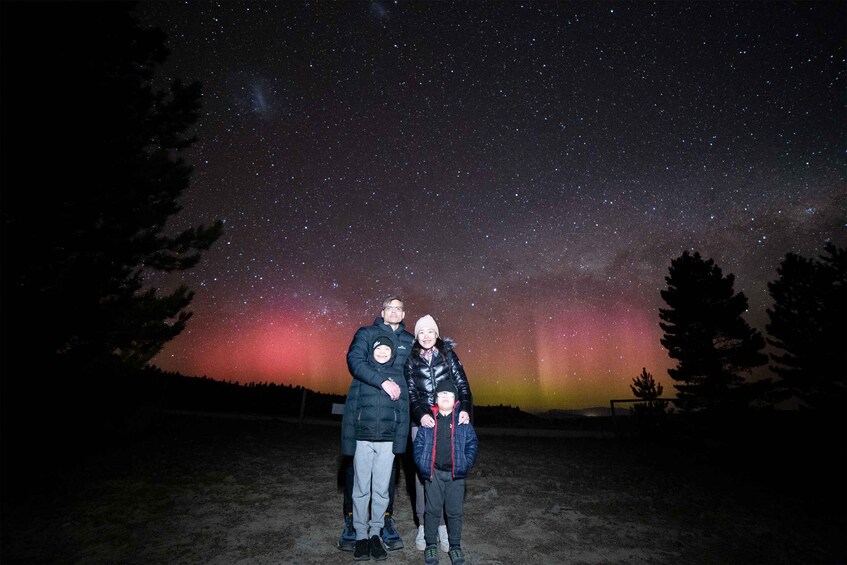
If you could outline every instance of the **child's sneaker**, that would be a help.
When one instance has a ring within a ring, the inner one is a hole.
[[[368,539],[360,539],[355,541],[355,547],[353,557],[355,561],[359,561],[370,560],[371,557],[370,552],[370,543]]]
[[[464,556],[462,549],[458,547],[454,547],[449,549],[449,553],[448,554],[451,560],[452,565],[465,565],[465,561]]]
[[[439,561],[438,556],[438,548],[436,545],[432,545],[425,548],[424,554],[425,560],[425,565],[438,565]]]
[[[422,551],[426,550],[426,543],[425,539],[424,526],[420,524],[418,531],[415,541],[416,549]]]
[[[385,560],[388,556],[386,551],[382,544],[380,536],[375,535],[370,538],[369,544],[370,546],[370,555],[374,560],[379,561]]]
[[[440,525],[438,528],[438,533],[439,543],[441,550],[445,553],[449,551],[450,547],[449,542],[449,538],[446,525]]]

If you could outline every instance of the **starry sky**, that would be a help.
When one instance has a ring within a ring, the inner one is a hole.
[[[786,252],[816,257],[828,239],[845,247],[845,100],[845,2],[141,2],[134,11],[142,23],[165,30],[172,54],[157,78],[199,80],[204,84],[203,112],[194,130],[199,140],[186,157],[196,168],[173,231],[222,218],[227,232],[190,272],[149,277],[150,283],[167,289],[183,282],[196,291],[188,327],[153,360],[165,370],[229,381],[302,385],[320,392],[345,394],[350,380],[344,356],[357,327],[373,323],[387,294],[404,296],[409,328],[424,313],[435,316],[443,337],[454,338],[478,405],[508,404],[529,411],[607,406],[610,398],[632,398],[628,384],[645,368],[671,393],[667,369],[675,364],[660,343],[659,310],[671,260],[689,249],[715,261],[749,299],[748,323],[764,332],[771,300],[766,288]]]

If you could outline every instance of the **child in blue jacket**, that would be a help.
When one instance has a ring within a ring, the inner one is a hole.
[[[440,381],[436,389],[436,406],[431,407],[436,424],[433,428],[420,427],[414,442],[414,460],[424,482],[426,502],[424,525],[426,545],[424,556],[426,565],[438,565],[438,535],[437,530],[442,512],[446,513],[450,558],[453,565],[464,565],[465,561],[461,545],[461,536],[463,524],[463,503],[467,473],[474,464],[478,448],[477,436],[471,423],[459,426],[455,409],[458,405],[456,399],[458,391],[450,378]]]

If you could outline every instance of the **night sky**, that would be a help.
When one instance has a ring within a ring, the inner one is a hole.
[[[198,80],[204,84],[203,111],[195,130],[200,139],[186,157],[197,168],[173,230],[224,219],[226,232],[194,270],[149,280],[167,288],[183,282],[196,291],[189,327],[153,360],[165,370],[229,381],[295,384],[323,392],[345,394],[350,380],[344,354],[357,327],[372,324],[385,296],[396,293],[405,298],[409,330],[424,313],[435,316],[443,337],[454,338],[478,405],[510,404],[529,411],[607,406],[609,398],[632,398],[628,384],[645,368],[671,392],[667,369],[675,364],[660,343],[659,310],[671,260],[689,249],[715,261],[749,299],[748,323],[764,332],[771,300],[766,287],[787,251],[815,258],[829,239],[845,247],[845,117],[845,2],[624,2],[393,2],[154,2],[138,4],[138,19],[165,30],[172,53],[158,78]]]

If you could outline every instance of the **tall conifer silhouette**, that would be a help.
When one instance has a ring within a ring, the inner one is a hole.
[[[758,395],[760,386],[749,385],[742,374],[766,363],[768,358],[762,351],[766,343],[760,332],[750,327],[742,317],[748,306],[747,297],[742,293],[733,293],[734,275],[725,276],[713,260],[703,260],[697,251],[692,255],[686,250],[680,257],[672,261],[666,281],[668,286],[660,294],[670,308],[660,309],[661,327],[665,334],[661,341],[672,358],[678,361],[677,366],[668,370],[669,375],[676,383],[678,407],[687,411],[729,411],[744,408]]]
[[[133,2],[20,2],[4,6],[3,45],[3,253],[4,361],[22,368],[44,367],[29,379],[74,370],[82,374],[108,367],[141,367],[186,326],[193,292],[184,286],[167,293],[144,287],[144,272],[155,270],[168,272],[190,268],[221,234],[222,224],[166,230],[166,223],[181,210],[179,198],[189,186],[191,171],[182,154],[195,140],[187,133],[199,114],[201,85],[173,81],[165,92],[153,88],[154,71],[168,56],[162,31],[142,28],[132,16]]]
[[[847,252],[830,242],[825,245],[824,254],[817,259],[809,259],[794,253],[787,253],[777,270],[778,278],[767,285],[774,302],[773,307],[767,310],[770,321],[766,327],[769,343],[780,351],[771,356],[774,372],[782,378],[776,385],[785,396],[795,396],[803,401],[804,406],[844,415],[847,396]]]

